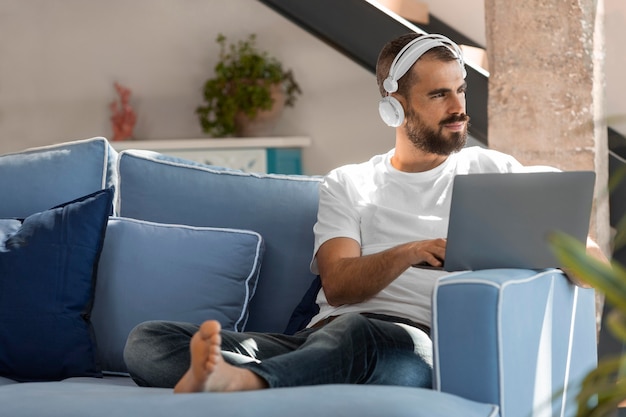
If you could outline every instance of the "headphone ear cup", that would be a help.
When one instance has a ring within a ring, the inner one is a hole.
[[[394,97],[390,96],[386,96],[380,100],[379,105],[379,112],[382,119],[388,126],[393,127],[398,127],[403,124],[404,118],[404,111],[402,106],[400,102]]]

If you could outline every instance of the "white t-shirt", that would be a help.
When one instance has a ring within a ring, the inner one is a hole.
[[[376,253],[407,242],[446,237],[453,179],[456,174],[514,172],[523,168],[517,160],[510,156],[499,152],[478,147],[468,147],[450,156],[443,164],[429,171],[417,173],[408,173],[397,170],[391,164],[390,159],[394,153],[393,149],[386,154],[376,156],[364,163],[344,166],[330,172],[321,186],[318,219],[314,227],[315,239],[314,256],[311,265],[312,273],[319,274],[315,256],[320,246],[329,239],[340,237],[352,238],[361,245],[361,255]],[[382,291],[364,302],[334,307],[328,304],[323,289],[319,293],[316,301],[321,311],[312,319],[311,324],[330,316],[352,312],[365,312],[391,315],[405,318],[430,326],[431,318],[431,295],[436,280],[447,272],[425,269],[409,268]]]

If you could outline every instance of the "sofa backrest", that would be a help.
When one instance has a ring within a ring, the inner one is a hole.
[[[118,163],[119,189],[118,211],[120,216],[156,222],[252,230],[259,233],[264,239],[265,249],[261,271],[255,294],[250,305],[250,314],[246,331],[280,332],[284,331],[291,314],[315,277],[309,269],[313,248],[313,227],[317,215],[319,178],[315,177],[289,175],[255,174],[209,167],[171,157],[144,151],[125,151],[120,153]]]
[[[22,218],[108,187],[115,184],[115,172],[113,168],[117,155],[116,151],[111,147],[105,138],[95,136],[95,138],[30,149],[17,153],[0,156],[0,193],[2,200],[0,207],[0,218]]]

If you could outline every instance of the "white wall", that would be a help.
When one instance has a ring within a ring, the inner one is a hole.
[[[309,174],[322,174],[339,165],[364,160],[393,146],[393,130],[383,125],[377,114],[378,96],[374,76],[256,0],[0,0],[0,154],[30,147],[99,135],[111,137],[108,103],[116,98],[112,82],[119,81],[133,90],[132,103],[140,116],[134,134],[141,139],[192,138],[203,136],[193,109],[201,103],[202,83],[211,76],[218,51],[214,39],[220,31],[233,40],[257,33],[260,46],[283,60],[285,65],[293,69],[304,93],[294,109],[288,109],[276,131],[277,135],[309,135],[314,144],[304,152],[304,171]],[[626,4],[621,0],[605,0],[607,12],[607,74],[609,114],[626,114],[626,100],[622,100],[626,79],[620,75],[626,64],[626,55],[619,51],[626,36]],[[484,42],[484,16],[482,0],[432,0],[430,6],[434,14],[454,25],[478,42]],[[626,134],[626,120],[621,120],[620,129]]]
[[[133,90],[132,102],[138,114],[135,136],[140,139],[193,138],[204,136],[193,110],[201,103],[201,91],[204,81],[212,75],[218,49],[215,39],[219,31],[233,39],[245,38],[250,33],[257,33],[259,46],[280,58],[288,68],[292,68],[304,92],[295,108],[289,108],[276,130],[276,135],[308,135],[314,144],[304,152],[304,171],[310,174],[322,174],[339,165],[362,160],[393,147],[393,129],[384,126],[377,116],[378,93],[374,76],[256,0],[0,0],[0,153],[63,141],[100,135],[111,138],[108,104],[116,98],[112,83],[117,80]]]

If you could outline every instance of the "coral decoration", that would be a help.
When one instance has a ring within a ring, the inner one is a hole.
[[[112,115],[110,119],[112,124],[113,136],[112,141],[120,141],[134,137],[133,136],[133,130],[137,119],[136,114],[129,103],[131,94],[131,90],[116,82],[115,81],[114,86],[119,96],[119,103],[116,101],[111,102],[110,107]]]

